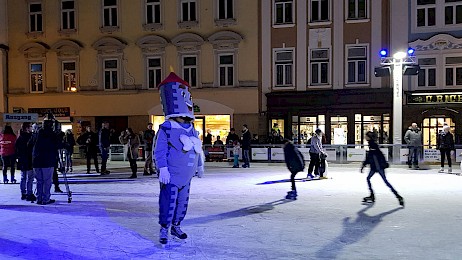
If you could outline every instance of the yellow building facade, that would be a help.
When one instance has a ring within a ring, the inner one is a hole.
[[[82,125],[90,125],[98,130],[102,121],[106,121],[118,132],[130,126],[136,132],[144,130],[148,122],[153,122],[156,128],[163,120],[157,84],[173,71],[190,83],[197,117],[196,128],[202,133],[210,128],[214,136],[227,134],[231,126],[240,131],[242,124],[247,124],[252,131],[257,132],[259,124],[259,47],[258,10],[258,1],[230,0],[112,0],[83,1],[55,0],[42,1],[38,0],[18,1],[9,0],[7,4],[8,14],[8,79],[6,107],[8,113],[25,112],[42,114],[47,111],[53,112],[63,121],[66,128],[72,127],[76,134]]]

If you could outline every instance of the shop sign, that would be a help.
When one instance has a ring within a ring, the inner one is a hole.
[[[268,148],[254,147],[251,148],[252,156],[252,160],[268,160]]]
[[[439,150],[435,149],[424,149],[424,161],[431,162],[439,162],[440,160],[440,154]]]
[[[55,117],[70,117],[70,107],[59,107],[57,108],[30,108],[28,109],[28,113],[37,113],[39,117],[43,117],[47,115],[48,113],[52,113]]]
[[[445,103],[462,103],[462,93],[452,93],[434,94],[430,93],[428,94],[413,94],[407,95],[407,103],[410,104],[426,104]]]
[[[271,152],[271,160],[275,160],[278,161],[276,160],[284,161],[284,155],[283,148],[270,148]]]
[[[34,113],[6,113],[4,114],[3,115],[3,122],[37,122],[38,120],[38,114]]]
[[[366,155],[366,151],[365,149],[347,148],[347,161],[351,161],[355,162],[364,161]]]

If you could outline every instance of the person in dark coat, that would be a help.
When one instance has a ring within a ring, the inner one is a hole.
[[[297,196],[297,193],[295,183],[295,177],[298,172],[304,171],[305,163],[304,158],[302,154],[298,149],[297,147],[293,145],[293,143],[286,139],[284,142],[285,144],[283,150],[284,150],[285,162],[287,166],[287,167],[291,173],[291,191],[289,191],[286,197],[286,199],[291,199],[295,200]]]
[[[400,205],[404,207],[404,201],[403,199],[388,181],[385,175],[385,168],[389,167],[388,163],[385,158],[385,157],[379,148],[376,142],[377,138],[376,134],[370,131],[366,133],[366,139],[369,143],[369,150],[364,161],[360,170],[362,172],[364,168],[368,165],[370,165],[370,171],[367,177],[367,181],[370,192],[370,196],[363,198],[363,202],[375,202],[375,197],[370,180],[373,175],[377,172],[379,173],[385,183],[391,190],[398,200]]]
[[[24,122],[21,127],[19,136],[15,144],[15,151],[17,162],[17,169],[21,171],[21,179],[20,184],[21,196],[21,200],[25,200],[33,202],[37,200],[33,192],[33,182],[35,177],[32,165],[32,148],[29,142],[32,137],[32,125],[28,122]]]
[[[98,160],[97,156],[98,142],[98,137],[96,133],[95,133],[91,130],[91,126],[87,126],[86,128],[86,132],[80,137],[83,146],[84,144],[86,148],[87,173],[88,174],[89,174],[91,169],[91,159],[95,160],[94,161],[96,172],[99,173]]]
[[[109,123],[105,121],[105,122],[102,123],[102,127],[98,134],[100,153],[101,151],[101,175],[106,175],[110,173],[111,172],[107,170],[107,161],[109,156],[110,142],[110,136]],[[96,168],[97,167],[97,163],[95,163]]]
[[[156,133],[155,132],[152,128],[153,128],[153,124],[152,123],[148,123],[147,128],[143,133],[143,137],[145,144],[145,156],[146,158],[144,167],[144,171],[143,175],[153,175],[155,171],[154,170],[154,166],[152,157],[153,153],[153,144],[155,137]]]
[[[73,163],[72,158],[74,147],[76,144],[76,142],[73,134],[71,129],[67,129],[69,130],[66,130],[64,138],[64,146],[66,150],[66,172],[72,172],[73,170]]]
[[[243,158],[244,164],[241,166],[244,168],[249,168],[250,166],[250,154],[251,138],[252,140],[251,134],[245,123],[243,126],[242,134],[242,138],[241,145]]]
[[[234,141],[238,141],[239,143],[239,137],[235,132],[235,128],[231,128],[226,139],[226,146],[228,147],[232,147],[234,143]]]
[[[37,182],[37,204],[45,205],[56,202],[51,198],[50,190],[52,185],[52,177],[54,168],[57,164],[57,158],[58,142],[56,133],[53,130],[53,120],[45,119],[43,123],[43,128],[36,133],[30,141],[33,146],[32,155],[32,164]]]
[[[452,172],[452,165],[451,154],[450,154],[452,150],[455,150],[453,134],[450,132],[450,128],[448,125],[444,125],[446,126],[443,126],[443,131],[442,131],[438,134],[437,143],[437,147],[440,151],[441,157],[441,167],[439,171],[439,173],[443,173],[444,171],[444,166],[445,158],[447,158],[448,162],[448,173],[451,174]]]

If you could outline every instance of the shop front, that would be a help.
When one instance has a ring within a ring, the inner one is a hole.
[[[341,90],[321,90],[301,92],[275,92],[267,94],[268,102],[268,121],[271,127],[273,122],[278,122],[279,126],[284,128],[285,137],[291,139],[298,144],[306,144],[318,127],[325,133],[325,143],[335,145],[357,144],[358,145],[366,144],[365,135],[367,131],[375,131],[379,137],[379,142],[386,144],[390,142],[391,133],[392,93],[392,89],[343,89]]]

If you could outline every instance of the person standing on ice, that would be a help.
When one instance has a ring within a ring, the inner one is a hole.
[[[393,187],[388,181],[385,175],[385,168],[388,168],[389,166],[383,154],[380,150],[376,141],[377,136],[372,132],[370,131],[366,133],[366,139],[369,143],[369,150],[364,161],[360,170],[362,173],[365,166],[370,164],[370,171],[367,177],[367,181],[370,192],[370,196],[363,198],[363,202],[375,202],[375,197],[370,180],[373,175],[377,172],[379,173],[385,183],[391,190],[398,200],[400,205],[404,207],[404,200]]]
[[[159,240],[162,245],[168,243],[168,231],[171,225],[171,235],[181,239],[186,239],[188,235],[181,230],[180,225],[186,214],[188,205],[190,185],[192,177],[197,173],[198,177],[202,177],[204,170],[204,156],[202,148],[202,144],[194,127],[193,122],[195,118],[193,112],[193,104],[192,97],[189,91],[189,84],[172,72],[164,81],[159,84],[161,102],[166,121],[160,125],[156,136],[155,145],[153,152],[153,159],[159,172],[160,189],[159,200],[159,215],[160,233]]]
[[[305,163],[304,158],[302,154],[292,142],[286,139],[285,141],[284,139],[284,144],[285,144],[283,149],[285,158],[285,162],[288,168],[291,173],[291,191],[289,191],[286,197],[286,199],[290,199],[295,200],[297,196],[297,193],[295,183],[295,177],[297,173],[303,171],[305,166]]]

